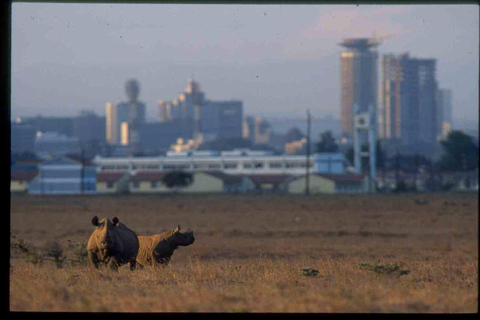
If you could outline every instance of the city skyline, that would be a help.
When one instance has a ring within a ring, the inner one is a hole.
[[[207,98],[244,100],[245,115],[302,117],[308,107],[314,115],[340,117],[340,68],[338,57],[341,48],[338,44],[343,38],[379,36],[387,38],[378,49],[379,54],[410,52],[411,56],[438,59],[438,84],[453,91],[453,120],[478,119],[478,11],[467,5],[382,6],[362,5],[273,6],[251,5],[187,5],[31,4],[13,3],[12,11],[12,117],[42,115],[74,116],[82,109],[90,109],[103,116],[106,101],[124,101],[123,84],[130,77],[138,79],[142,86],[141,98],[147,105],[147,119],[156,119],[157,102],[163,97],[177,96],[187,79],[192,77],[199,82],[208,94]]]

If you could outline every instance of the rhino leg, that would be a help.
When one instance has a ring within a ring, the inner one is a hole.
[[[110,270],[114,271],[118,271],[118,267],[119,265],[117,261],[114,257],[111,257],[109,261],[108,262],[107,266]]]
[[[136,262],[137,261],[133,260],[129,262],[130,266],[130,270],[132,271],[136,269]]]
[[[98,269],[98,265],[99,263],[97,255],[93,252],[92,251],[88,251],[88,255],[89,259],[91,265]]]
[[[170,257],[157,257],[159,256],[155,257],[155,261],[156,263],[154,264],[159,265],[168,265],[170,261]]]

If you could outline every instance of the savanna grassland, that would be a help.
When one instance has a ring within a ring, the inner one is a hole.
[[[339,195],[330,196],[256,195],[177,195],[84,196],[41,196],[11,195],[11,234],[24,241],[30,251],[40,253],[56,248],[61,254],[56,261],[37,262],[12,247],[10,274],[10,311],[198,312],[365,312],[466,313],[477,312],[478,288],[478,194]],[[196,240],[192,246],[178,248],[167,267],[138,269],[132,272],[125,265],[116,272],[104,269],[95,270],[85,262],[67,263],[78,251],[78,244],[86,242],[93,230],[91,220],[94,215],[111,218],[116,216],[139,235],[148,235],[174,229],[180,223],[182,230],[193,229]],[[308,267],[319,272],[303,272]]]

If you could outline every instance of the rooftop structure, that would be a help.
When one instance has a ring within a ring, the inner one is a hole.
[[[380,45],[381,41],[375,38],[347,38],[342,41],[342,42],[338,44],[340,45],[351,50],[365,51],[371,48],[378,47],[376,46]]]

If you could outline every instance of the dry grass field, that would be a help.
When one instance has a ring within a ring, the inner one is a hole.
[[[44,250],[56,242],[67,256],[74,251],[71,241],[86,242],[94,228],[90,222],[93,216],[112,218],[116,216],[139,235],[148,235],[174,229],[176,225],[193,229],[196,240],[192,246],[179,248],[174,254],[170,265],[156,269],[148,267],[131,272],[127,265],[114,272],[104,269],[96,270],[85,264],[57,266],[51,261],[35,264],[30,262],[20,253],[12,249],[10,273],[10,311],[198,312],[321,312],[468,313],[477,312],[478,290],[478,194],[407,194],[403,195],[337,195],[333,196],[251,195],[151,195],[59,197],[11,195],[11,233],[29,244],[31,249]],[[397,265],[399,270],[387,275],[364,268],[361,263],[373,265]],[[317,276],[307,276],[301,272],[305,267],[318,270]]]

